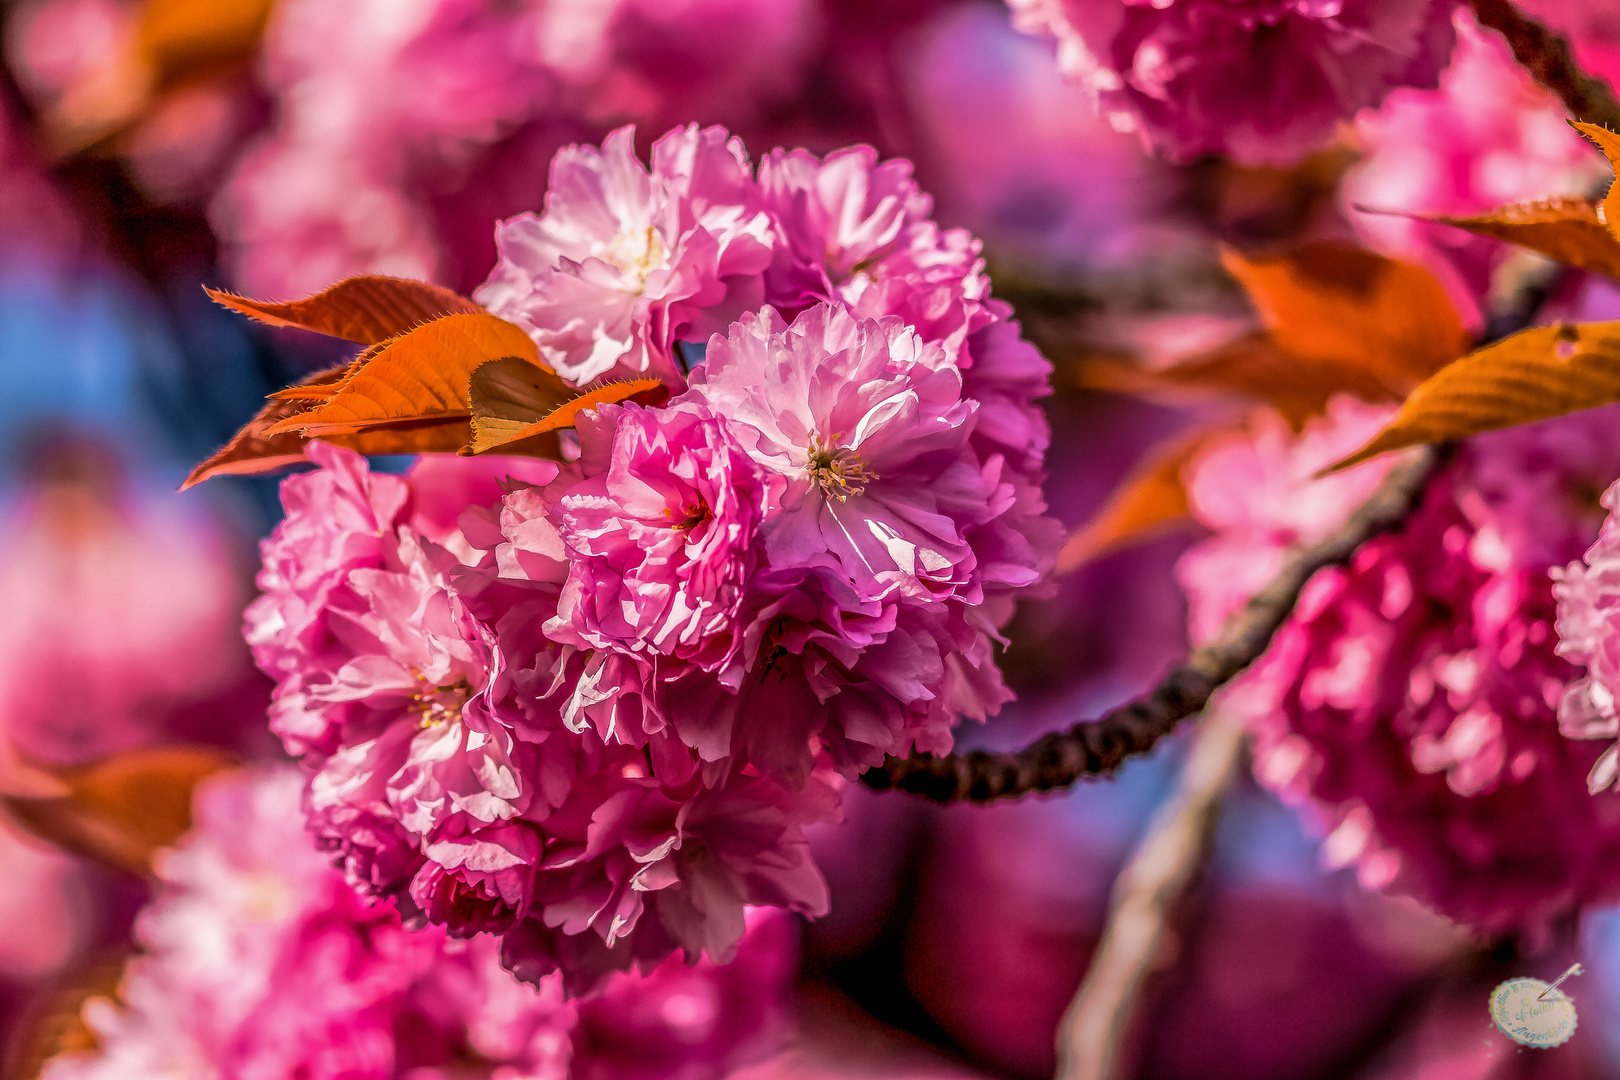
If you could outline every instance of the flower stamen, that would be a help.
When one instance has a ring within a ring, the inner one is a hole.
[[[842,502],[852,495],[859,495],[868,483],[877,479],[856,450],[837,445],[839,435],[835,435],[829,440],[824,440],[818,432],[812,435],[805,468],[808,478],[828,496]]]
[[[682,518],[675,520],[676,510],[666,507],[661,513],[672,521],[670,527],[678,531],[689,531],[698,527],[712,519],[712,512],[706,501],[700,500],[695,503],[689,503],[681,509]]]
[[[413,710],[419,714],[418,727],[423,730],[444,723],[461,721],[462,711],[471,690],[464,678],[450,684],[433,686],[410,695]]]

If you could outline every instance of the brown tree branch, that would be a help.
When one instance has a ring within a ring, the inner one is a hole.
[[[1293,556],[1270,583],[1229,619],[1215,640],[1199,648],[1147,695],[1094,720],[1042,736],[1026,748],[1013,752],[976,751],[939,757],[917,754],[903,759],[891,757],[860,778],[877,791],[893,787],[944,803],[965,800],[982,802],[1065,788],[1083,777],[1109,775],[1131,756],[1148,752],[1183,720],[1202,711],[1216,690],[1259,659],[1291,612],[1306,582],[1321,569],[1346,563],[1359,547],[1374,536],[1396,529],[1421,499],[1426,483],[1445,455],[1441,448],[1426,447],[1411,461],[1395,468],[1372,498],[1354,512],[1344,526],[1322,542]]]
[[[1522,12],[1509,0],[1470,0],[1473,11],[1481,24],[1500,33],[1506,40],[1516,61],[1544,87],[1556,95],[1575,119],[1620,130],[1620,104],[1606,81],[1584,73],[1575,60],[1567,40],[1546,25]]]
[[[1149,976],[1154,972],[1184,895],[1207,864],[1223,797],[1238,773],[1246,740],[1243,717],[1217,703],[1201,722],[1171,800],[1159,809],[1149,830],[1114,884],[1107,926],[1083,982],[1067,1010],[1057,1032],[1057,1080],[1112,1080],[1121,1075],[1133,1016]]]

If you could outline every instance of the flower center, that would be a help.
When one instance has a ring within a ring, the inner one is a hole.
[[[671,519],[670,527],[678,531],[689,531],[698,527],[712,519],[712,511],[706,502],[701,499],[695,503],[686,504],[680,511],[681,516],[677,521],[675,509],[666,507],[662,512],[664,516]]]
[[[650,272],[667,267],[667,253],[654,226],[649,224],[645,229],[622,232],[600,252],[600,257],[612,264],[633,280],[634,286],[630,291],[638,294],[644,292]]]
[[[817,433],[812,436],[805,467],[808,478],[829,497],[843,501],[862,492],[867,484],[877,479],[856,450],[838,445],[836,433],[829,442]]]
[[[464,678],[453,683],[427,687],[411,695],[414,710],[419,714],[419,728],[424,729],[448,722],[459,722],[470,688]]]

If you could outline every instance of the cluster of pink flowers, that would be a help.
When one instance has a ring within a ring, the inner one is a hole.
[[[1434,87],[1454,45],[1451,0],[1008,0],[1019,28],[1056,36],[1064,71],[1093,90],[1100,109],[1119,130],[1138,130],[1151,147],[1177,160],[1218,152],[1249,163],[1288,164],[1332,139],[1337,125],[1402,86]]]
[[[1558,654],[1551,570],[1581,550],[1597,532],[1600,512],[1590,497],[1620,470],[1615,410],[1609,408],[1475,438],[1432,485],[1402,532],[1375,538],[1347,566],[1318,574],[1266,657],[1237,689],[1255,716],[1257,777],[1330,830],[1321,852],[1329,865],[1356,865],[1363,885],[1406,892],[1451,917],[1490,932],[1541,925],[1576,906],[1620,896],[1620,805],[1587,798],[1581,783],[1597,751],[1559,736],[1556,710],[1578,672]],[[1258,439],[1252,447],[1250,488],[1296,490],[1296,499],[1230,499],[1233,469],[1195,464],[1190,473],[1194,512],[1222,534],[1189,553],[1181,572],[1195,605],[1224,602],[1233,555],[1245,541],[1262,561],[1276,548],[1263,540],[1268,529],[1308,539],[1339,524],[1357,500],[1315,499],[1356,474],[1310,481],[1322,446],[1335,443],[1327,460],[1376,430],[1378,416],[1340,411],[1294,439]],[[1309,529],[1287,519],[1298,512],[1316,516]]]
[[[427,0],[404,12],[384,3],[337,10],[319,0],[283,0],[267,32],[262,76],[278,110],[270,132],[241,158],[214,205],[214,221],[233,253],[237,285],[255,295],[288,296],[311,292],[340,277],[372,271],[458,283],[478,278],[490,264],[488,221],[534,202],[544,161],[565,141],[597,137],[609,124],[635,120],[659,130],[681,121],[741,123],[784,91],[794,90],[819,37],[819,11],[813,0],[696,0],[673,6],[653,0],[592,0],[565,4],[534,0],[495,5],[475,0]]]
[[[1356,230],[1372,245],[1392,255],[1424,263],[1447,283],[1461,312],[1475,312],[1488,291],[1491,268],[1508,245],[1454,228],[1415,220],[1404,214],[1466,217],[1509,204],[1557,195],[1582,195],[1607,172],[1602,157],[1569,125],[1562,104],[1516,63],[1501,35],[1481,29],[1470,13],[1457,12],[1458,46],[1437,90],[1397,89],[1379,110],[1358,117],[1356,131],[1367,155],[1347,176],[1341,192],[1344,206],[1390,213],[1351,213]]]
[[[570,1004],[555,977],[531,988],[500,968],[497,945],[488,939],[456,941],[439,929],[410,931],[392,905],[361,899],[310,845],[297,820],[302,778],[290,767],[271,767],[211,779],[198,791],[194,834],[160,861],[158,895],[140,917],[136,934],[143,951],[127,968],[116,1003],[93,999],[85,1014],[99,1041],[94,1053],[59,1056],[44,1072],[52,1080],[164,1076],[184,1080],[224,1076],[300,1077],[306,1080],[566,1080],[702,1080],[772,1052],[782,1036],[794,959],[793,928],[783,917],[753,912],[739,959],[731,968],[670,962],[646,976],[615,975],[595,1001]]]
[[[1620,497],[1620,482],[1606,490],[1601,504],[1612,512],[1583,560],[1553,571],[1558,608],[1557,629],[1559,654],[1587,671],[1569,686],[1559,705],[1561,731],[1570,738],[1611,740],[1620,735],[1620,711],[1616,704],[1616,693],[1620,688],[1620,634],[1620,591],[1614,584],[1620,571],[1620,529],[1612,514]],[[1620,777],[1620,745],[1609,744],[1587,778],[1589,790],[1595,795],[1612,787]]]
[[[1047,390],[1048,366],[990,298],[972,237],[936,228],[904,162],[877,163],[871,151],[773,153],[754,176],[740,145],[717,129],[682,128],[657,142],[650,173],[632,154],[630,132],[558,155],[546,211],[501,226],[502,263],[479,296],[494,312],[525,325],[557,371],[582,383],[606,374],[656,372],[678,393],[662,408],[617,404],[581,414],[573,462],[426,459],[406,478],[370,474],[358,455],[315,444],[320,471],[285,481],[286,520],[264,547],[263,596],[248,609],[249,636],[261,666],[280,680],[271,725],[312,773],[307,807],[314,827],[357,882],[460,934],[502,934],[509,965],[530,979],[560,967],[580,990],[608,969],[658,961],[675,948],[724,960],[733,953],[747,903],[823,912],[826,889],[804,843],[803,825],[837,816],[837,785],[889,754],[949,750],[958,718],[982,719],[1010,698],[991,652],[1016,596],[1041,583],[1058,541],[1040,495],[1047,426],[1033,399]],[[689,340],[735,318],[698,361]]]

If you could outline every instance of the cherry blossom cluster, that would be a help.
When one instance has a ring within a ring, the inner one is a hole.
[[[57,1057],[43,1074],[53,1080],[162,1076],[188,1080],[225,1076],[301,1077],[310,1080],[474,1080],[563,1080],[571,1076],[626,1080],[665,1080],[717,1076],[774,1050],[783,1033],[787,991],[794,964],[792,927],[780,916],[755,911],[735,966],[668,964],[646,976],[614,975],[600,997],[582,1005],[566,1001],[556,976],[533,988],[502,970],[494,941],[455,941],[438,928],[413,933],[390,903],[373,904],[357,895],[311,846],[299,825],[300,776],[292,767],[276,766],[215,778],[198,791],[195,832],[161,861],[157,895],[137,921],[142,953],[127,967],[117,1003],[95,999],[84,1014],[98,1039],[95,1052]]]
[[[1610,407],[1474,438],[1434,482],[1402,531],[1370,540],[1346,566],[1314,577],[1265,658],[1233,690],[1233,703],[1254,715],[1256,776],[1327,831],[1321,854],[1330,866],[1354,866],[1364,886],[1398,890],[1485,932],[1541,928],[1578,906],[1620,897],[1620,804],[1588,798],[1581,782],[1598,750],[1559,735],[1560,701],[1569,726],[1586,681],[1563,656],[1585,661],[1583,615],[1604,603],[1597,582],[1576,563],[1564,577],[1563,645],[1555,633],[1554,575],[1597,534],[1601,514],[1593,496],[1620,468],[1614,409]],[[1342,400],[1295,437],[1278,421],[1209,449],[1188,471],[1194,514],[1219,533],[1191,550],[1179,567],[1195,611],[1231,608],[1233,567],[1275,560],[1290,543],[1315,541],[1337,527],[1390,466],[1388,461],[1315,480],[1314,473],[1372,437],[1393,410]]]
[[[1018,27],[1055,36],[1064,72],[1093,90],[1100,109],[1119,130],[1137,130],[1155,150],[1181,160],[1218,152],[1249,163],[1288,164],[1331,140],[1338,124],[1402,86],[1434,87],[1455,45],[1451,0],[1008,0]]]
[[[271,725],[309,770],[309,820],[355,882],[454,934],[501,934],[508,965],[531,980],[561,967],[575,991],[591,987],[605,970],[658,962],[675,948],[725,961],[741,936],[746,903],[820,914],[828,901],[802,828],[838,814],[838,784],[891,754],[949,751],[959,718],[983,719],[1010,698],[992,653],[1017,596],[1041,585],[1059,537],[1039,494],[1048,429],[1034,399],[1048,388],[1048,366],[988,292],[974,239],[936,226],[905,162],[878,163],[872,151],[772,153],[755,174],[740,145],[717,129],[681,128],[655,144],[650,171],[633,156],[630,131],[557,155],[545,211],[500,226],[501,263],[478,296],[493,312],[525,326],[548,364],[580,385],[606,376],[655,372],[674,393],[663,406],[607,405],[579,415],[571,461],[426,458],[406,477],[372,474],[357,454],[314,443],[319,470],[284,482],[285,521],[264,545],[263,596],[248,609],[248,634],[260,665],[279,680]]]
[[[1404,89],[1395,91],[1379,110],[1363,112],[1356,120],[1356,135],[1366,154],[1345,179],[1341,200],[1358,232],[1374,247],[1398,258],[1421,262],[1445,281],[1460,312],[1477,313],[1489,291],[1491,269],[1508,249],[1502,242],[1406,216],[1410,214],[1464,217],[1553,194],[1574,194],[1587,190],[1606,173],[1602,158],[1568,123],[1563,105],[1517,64],[1502,36],[1481,28],[1465,11],[1457,13],[1458,46],[1436,90]],[[1354,211],[1356,207],[1400,213]]]
[[[1620,482],[1605,491],[1601,504],[1611,512],[1595,541],[1582,560],[1553,571],[1558,608],[1558,653],[1587,671],[1568,687],[1558,707],[1561,730],[1570,738],[1612,740],[1620,735],[1620,713],[1615,700],[1620,681],[1620,591],[1615,585],[1620,569],[1620,529],[1612,516],[1620,493]],[[1612,788],[1620,777],[1620,746],[1610,741],[1588,776],[1588,788],[1594,794]]]

